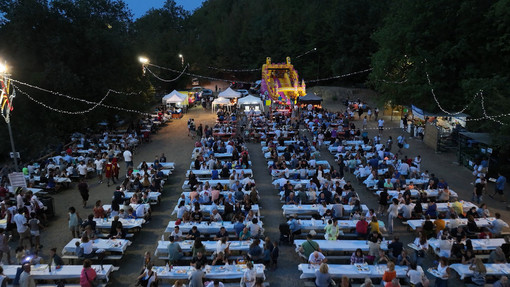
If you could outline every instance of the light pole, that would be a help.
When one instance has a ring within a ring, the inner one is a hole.
[[[146,66],[149,62],[149,59],[147,57],[141,56],[138,59],[139,61],[142,65],[143,71],[143,73],[145,76]]]
[[[177,55],[179,56],[180,59],[181,57],[181,66],[184,67],[184,58],[182,54]]]
[[[1,96],[0,103],[1,111],[2,115],[7,123],[13,157],[14,165],[15,172],[19,171],[18,167],[17,154],[15,148],[14,142],[10,120],[10,113],[13,109],[13,100],[15,96],[15,91],[13,90],[11,95],[9,90],[10,88],[10,82],[9,78],[10,74],[7,73],[7,64],[0,64],[0,73],[1,77],[0,81],[1,85]]]

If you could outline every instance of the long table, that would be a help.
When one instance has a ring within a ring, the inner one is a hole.
[[[506,263],[507,264],[497,264],[485,263],[486,271],[487,269],[487,274],[485,275],[492,276],[496,276],[509,275],[510,273],[510,264]],[[474,274],[474,272],[468,268],[471,266],[467,264],[460,264],[456,263],[458,264],[451,264],[450,267],[458,273],[461,279],[465,279],[467,277],[472,277]]]
[[[319,213],[319,205],[317,204],[307,204],[303,205],[282,205],[283,213],[285,216],[295,214],[300,215],[311,214],[315,214]],[[345,213],[349,213],[352,211],[353,207],[352,205],[343,205],[344,211]],[[365,214],[369,210],[367,206],[363,204],[364,205],[361,205],[363,213]],[[332,205],[327,205],[326,209],[331,209]]]
[[[252,242],[251,240],[247,241],[229,241],[230,245],[229,250],[234,251],[247,252]],[[163,255],[166,256],[168,253],[168,246],[170,243],[170,241],[158,241],[158,245],[154,255],[159,256]],[[215,252],[217,248],[217,241],[202,241],[202,243],[205,247],[206,251],[210,253]],[[194,241],[190,240],[183,240],[185,241],[178,242],[183,252],[191,252]],[[263,241],[260,242],[260,247],[263,248]]]
[[[111,252],[115,252],[124,253],[129,245],[132,243],[128,240],[122,239],[94,239],[93,242],[93,250],[103,249],[103,250]],[[74,253],[76,247],[75,243],[81,240],[78,238],[74,238],[67,244],[65,246],[62,253]]]
[[[479,227],[488,227],[490,222],[491,222],[496,219],[493,217],[489,217],[491,218],[475,218],[476,225]],[[421,219],[422,220],[408,220],[407,222],[409,226],[410,227],[414,230],[421,228],[425,220]],[[462,227],[463,226],[467,225],[467,219],[458,219],[461,223]],[[447,227],[449,226],[451,221],[454,221],[451,219],[444,219]]]
[[[210,177],[212,173],[212,170],[198,170],[194,169],[192,170],[188,170],[186,173],[186,178],[188,178],[190,173],[191,172],[200,178],[208,176]],[[245,175],[250,175],[250,177],[253,173],[252,169],[231,169],[229,170],[230,174],[234,173],[241,174],[243,171]],[[218,169],[218,177],[221,170],[222,169]]]
[[[447,212],[453,204],[444,202],[442,203],[436,203],[437,207],[437,212]],[[473,207],[478,208],[475,204],[472,203],[467,201],[464,201],[462,202],[463,206],[463,211],[466,212]],[[422,209],[425,211],[427,209],[428,205],[427,203],[422,203]],[[414,208],[416,204],[414,203],[412,203],[410,204],[411,208]],[[402,209],[403,205],[401,203],[399,206],[399,210]]]
[[[200,209],[202,212],[204,216],[209,214],[212,212],[213,208],[213,206],[211,205],[200,205]],[[254,213],[258,215],[259,213],[259,206],[258,204],[254,204],[251,209]],[[224,206],[222,205],[217,205],[218,212],[221,214],[224,212]],[[178,205],[176,205],[172,213],[172,215],[175,214],[177,214],[178,209]],[[191,206],[187,205],[186,208],[189,211],[191,211]]]
[[[381,278],[384,273],[387,269],[386,265],[380,265],[376,266],[374,265],[356,264],[352,265],[336,264],[328,264],[329,268],[329,274],[334,278],[340,278],[345,275],[350,278],[364,278],[368,277],[373,278]],[[316,278],[315,273],[319,268],[319,266],[312,265],[308,264],[298,264],[298,270],[302,272],[300,279],[305,279]],[[406,278],[407,266],[395,266],[395,269],[397,278]]]
[[[235,264],[237,265],[217,266],[211,266],[207,265],[204,269],[206,271],[205,278],[213,280],[216,279],[220,280],[233,279],[239,279],[243,277],[244,273],[247,269],[246,264]],[[178,280],[176,279],[187,280],[191,272],[195,270],[195,268],[191,266],[173,266],[172,270],[169,270],[165,267],[161,266],[157,266],[152,268],[157,274],[158,279],[169,280]],[[257,273],[257,277],[265,278],[265,273],[264,275],[265,268],[263,264],[254,264],[254,268]]]
[[[501,246],[505,242],[504,238],[492,238],[490,239],[471,239],[472,244],[473,246],[473,250],[476,251],[495,250],[496,248]],[[430,247],[434,249],[435,251],[438,247],[439,249],[440,240],[434,239],[429,239],[428,243]]]
[[[81,273],[83,266],[81,265],[62,265],[60,269],[56,269],[56,266],[52,266],[51,271],[50,272],[47,264],[40,264],[38,265],[34,265],[32,266],[30,274],[33,279],[38,280],[76,279],[80,279]],[[113,265],[104,265],[102,270],[100,265],[92,265],[92,267],[96,272],[98,279],[108,281],[110,273],[113,272],[114,268]],[[20,265],[3,265],[4,274],[11,280],[15,278],[16,276],[17,269],[21,267]]]
[[[313,240],[318,243],[321,250],[328,252],[345,252],[354,251],[359,248],[363,251],[369,251],[369,246],[366,240]],[[295,239],[294,244],[298,247],[307,240]],[[387,245],[389,244],[386,240],[381,243],[381,249],[386,250],[388,249]]]
[[[301,226],[301,229],[306,231],[313,230],[323,230],[326,225],[327,225],[327,221],[317,220],[312,219],[310,220],[305,220],[299,219],[301,220],[298,220]],[[352,229],[356,228],[356,225],[359,220],[338,220],[338,225],[340,229]],[[380,220],[379,221],[379,226],[381,229],[385,227],[384,222]]]
[[[436,188],[436,190],[425,190],[424,192],[426,193],[427,197],[434,197],[438,198],[439,192]],[[393,198],[397,198],[399,193],[402,194],[406,191],[402,190],[399,192],[396,190],[388,190],[388,192],[389,196]],[[418,197],[420,193],[420,191],[415,189],[411,189],[410,191],[411,193],[411,197]],[[450,198],[457,198],[458,194],[452,190],[450,190]],[[383,191],[379,190],[375,192],[378,196]]]
[[[235,232],[234,228],[234,224],[229,221],[227,222],[210,222],[212,223],[204,222],[200,223],[194,222],[186,223],[182,223],[179,225],[179,230],[183,232],[183,234],[189,232],[193,226],[197,226],[198,232],[206,234],[215,234],[219,231],[221,227],[225,227],[226,231],[230,233],[234,233]],[[174,230],[176,221],[170,221],[167,226],[165,232],[170,233]],[[259,221],[258,225],[262,226],[262,221]]]
[[[161,165],[163,169],[174,169],[175,167],[175,163],[173,162],[160,162],[160,166]],[[154,162],[146,162],[146,163],[150,168],[153,164],[154,166]],[[141,169],[141,167],[143,162],[137,166],[137,169]]]
[[[144,219],[139,218],[137,219],[119,219],[120,223],[121,222],[124,229],[141,228],[145,221]],[[93,218],[96,223],[96,228],[101,229],[110,229],[112,225],[113,219],[114,218],[107,218],[106,222],[103,218]]]

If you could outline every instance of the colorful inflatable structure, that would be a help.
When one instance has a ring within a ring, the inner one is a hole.
[[[287,105],[295,104],[298,97],[306,95],[306,87],[303,80],[300,85],[298,74],[291,63],[290,57],[286,57],[286,63],[271,64],[271,57],[266,57],[266,63],[262,68],[262,79],[260,91],[261,93],[266,95],[274,102]]]

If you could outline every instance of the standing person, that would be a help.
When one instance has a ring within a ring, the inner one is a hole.
[[[98,176],[99,180],[99,184],[101,184],[103,180],[103,178],[104,160],[98,155],[95,160],[94,163],[94,164],[96,168],[96,173]]]
[[[113,177],[113,165],[110,159],[108,159],[108,161],[106,165],[105,166],[105,176],[107,181],[107,185],[109,188],[110,184],[110,179],[112,179],[112,181],[115,185],[115,181]]]
[[[379,120],[378,119],[379,111],[380,110],[376,107],[374,111],[375,121]]]
[[[130,169],[129,168],[129,167],[133,167],[133,157],[132,152],[128,149],[126,149],[123,153],[124,160],[126,164],[126,170]]]
[[[384,127],[384,118],[383,120],[382,118],[378,120],[378,126],[379,134],[382,134]],[[377,119],[377,114],[376,117]]]
[[[393,198],[393,203],[388,209],[388,228],[389,234],[391,234],[393,233],[394,219],[398,217],[398,200],[395,198]]]
[[[168,246],[167,245],[168,255],[168,260],[171,265],[175,264],[181,259],[183,255],[182,250],[179,244],[180,243],[175,242],[175,237],[173,236],[169,236],[169,240],[170,242]]]
[[[91,262],[89,259],[85,259],[83,263],[83,268],[81,272],[80,281],[80,286],[83,287],[90,287],[97,286],[96,280],[97,276],[97,275],[96,271],[92,268],[91,267]]]
[[[118,163],[118,159],[115,155],[113,159],[112,158],[112,163],[113,179],[117,179],[115,180],[119,181],[119,175],[120,167]]]
[[[483,200],[483,193],[485,192],[486,186],[486,181],[484,177],[481,177],[480,179],[476,181],[475,186],[473,192],[472,201],[474,202],[476,201],[479,205]]]
[[[69,211],[68,216],[68,225],[71,232],[73,238],[79,238],[80,236],[80,228],[79,221],[80,217],[75,208],[73,207],[71,207],[67,210]]]
[[[30,231],[28,227],[27,219],[24,214],[24,209],[18,209],[18,213],[14,216],[14,221],[16,225],[18,233],[20,237],[20,246],[24,247],[24,249],[28,249],[31,245],[31,236]]]
[[[363,119],[362,128],[362,130],[365,130],[367,127],[367,123],[368,125],[367,121],[367,117],[366,115]]]
[[[203,280],[205,276],[205,272],[202,269],[202,265],[200,261],[198,261],[195,266],[195,270],[190,273],[188,280],[189,278],[189,287],[203,287]]]
[[[506,202],[506,199],[504,194],[504,190],[506,182],[506,177],[501,174],[501,172],[498,172],[498,177],[495,184],[495,192],[489,197],[493,198],[496,194],[499,194],[501,197],[503,202]]]
[[[31,264],[27,262],[22,265],[22,269],[23,269],[22,273],[20,274],[19,281],[19,286],[22,287],[36,287],[35,281],[31,275],[30,273],[31,271]],[[80,285],[83,287],[89,287],[91,286],[84,285]]]
[[[5,254],[6,252],[7,256],[8,264],[12,264],[11,260],[10,249],[8,242],[11,239],[5,233],[3,228],[0,228],[0,262],[2,262],[4,252]]]
[[[28,222],[28,225],[30,229],[31,237],[33,237],[35,241],[35,247],[37,251],[41,248],[40,241],[40,230],[44,227],[41,223],[36,217],[36,213],[33,212],[30,214],[31,218]]]
[[[244,272],[243,279],[244,282],[246,287],[253,287],[255,286],[256,278],[256,274],[257,274],[253,264],[250,260],[247,264],[247,270]]]
[[[86,183],[84,178],[82,178],[81,177],[80,182],[78,185],[78,189],[82,198],[83,209],[84,208],[86,208],[87,202],[89,198],[89,188],[87,183]]]

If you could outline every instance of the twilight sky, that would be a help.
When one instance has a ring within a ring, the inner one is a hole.
[[[145,12],[152,8],[156,8],[157,9],[163,7],[165,0],[123,0],[127,4],[133,13],[135,20],[145,14]],[[180,5],[184,7],[184,9],[191,11],[201,6],[201,5],[204,0],[176,0],[177,5]]]

